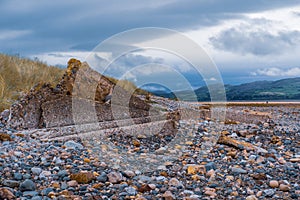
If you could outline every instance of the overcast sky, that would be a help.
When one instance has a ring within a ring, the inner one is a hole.
[[[0,52],[34,58],[35,56],[51,65],[65,65],[69,57],[76,57],[83,60],[96,45],[115,34],[134,28],[151,27],[169,28],[181,32],[199,44],[215,62],[220,71],[225,83],[235,83],[248,82],[254,80],[273,79],[300,76],[300,0],[254,0],[250,1],[230,0],[154,0],[150,1],[132,0],[92,0],[88,1],[64,0],[39,1],[35,0],[0,0]],[[144,53],[140,55],[128,56],[118,62],[119,65],[123,65],[151,62],[166,59],[158,53],[153,53],[148,55]],[[182,62],[173,63],[179,69],[188,74],[186,65]],[[103,52],[103,59],[108,56],[110,52]]]

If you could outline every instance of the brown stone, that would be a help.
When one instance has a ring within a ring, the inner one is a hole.
[[[5,188],[0,188],[0,199],[5,199],[10,200],[15,199],[15,196],[14,195],[9,189]]]
[[[177,187],[182,185],[182,184],[179,180],[175,178],[171,178],[169,181],[168,185],[171,186]]]
[[[275,144],[279,144],[280,145],[281,144],[281,140],[280,137],[276,136],[272,136],[271,141],[271,143]]]
[[[272,180],[269,182],[269,186],[273,188],[277,188],[279,185],[278,181],[274,180]]]
[[[262,191],[258,191],[256,195],[257,197],[261,197],[263,193]]]
[[[194,175],[192,175],[192,180],[196,181],[200,180],[200,176],[196,174]]]
[[[283,157],[279,157],[281,158],[278,158],[278,162],[281,164],[286,164],[286,162],[284,158]]]
[[[265,174],[263,173],[259,173],[257,174],[253,174],[252,177],[257,180],[266,180],[267,178]]]
[[[76,180],[78,183],[82,183],[86,184],[91,182],[91,181],[95,179],[95,177],[93,173],[92,172],[88,172],[82,171],[84,172],[80,172],[76,174],[71,174],[70,177],[72,180]]]
[[[53,182],[52,185],[52,187],[56,188],[60,188],[60,184],[57,182]]]
[[[205,189],[204,187],[204,194],[210,196],[211,198],[215,198],[217,196],[216,191],[214,188],[210,188],[206,187]]]
[[[246,130],[241,130],[237,133],[240,135],[244,137],[246,137],[246,136],[248,133],[248,131]]]
[[[166,191],[163,195],[164,199],[167,200],[174,200],[175,198],[171,191]]]
[[[134,199],[138,200],[148,200],[144,197],[140,196]]]
[[[287,192],[291,189],[290,188],[289,186],[284,184],[280,184],[279,187],[280,190],[286,192]]]
[[[132,142],[135,147],[139,147],[140,145],[140,141],[137,140],[133,140]]]
[[[206,173],[205,166],[203,165],[189,165],[187,168],[187,174],[192,175],[198,174],[196,173],[204,174]]]
[[[300,162],[300,158],[291,158],[290,161],[293,162]]]
[[[138,191],[142,193],[144,193],[152,190],[150,186],[147,184],[143,184],[142,186],[138,188]]]
[[[231,157],[235,158],[237,154],[237,150],[233,149],[227,153],[227,156],[231,156]]]
[[[118,172],[111,172],[106,176],[108,176],[109,182],[113,183],[116,184],[114,183],[119,183],[121,182],[123,178],[122,174],[121,174]]]
[[[215,172],[212,168],[211,170],[209,170],[206,174],[207,177],[214,177],[215,176]]]
[[[239,195],[237,191],[233,191],[231,194],[231,196],[238,196]]]
[[[0,141],[12,141],[11,137],[9,137],[11,136],[5,133],[0,133]]]
[[[258,199],[254,196],[256,195],[252,195],[247,197],[246,196],[246,200],[256,200]]]
[[[70,180],[72,181],[68,181],[67,184],[69,187],[74,187],[78,186],[78,182],[75,180]]]
[[[95,184],[91,187],[95,189],[99,189],[105,185],[102,183],[98,183],[96,184]]]
[[[168,173],[165,171],[161,171],[160,174],[162,176],[168,177]]]
[[[22,137],[22,139],[25,135],[22,133],[16,133],[15,135],[19,137]]]

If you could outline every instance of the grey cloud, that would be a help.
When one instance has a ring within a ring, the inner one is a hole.
[[[142,65],[151,63],[155,64],[162,64],[165,62],[163,58],[156,58],[149,56],[138,55],[130,53],[131,54],[127,54],[120,57],[112,63],[111,64],[104,58],[96,54],[92,57],[88,59],[89,64],[93,65],[95,67],[99,66],[100,68],[98,69],[103,70],[103,67],[108,65],[109,64],[110,64],[106,70],[105,68],[104,74],[115,77],[120,77],[125,73],[137,67]]]
[[[139,0],[122,1],[118,0],[107,1],[101,0],[82,1],[70,0],[61,1],[55,0],[50,1],[18,0],[0,1],[0,27],[9,30],[32,30],[31,34],[24,38],[20,38],[14,39],[18,46],[11,45],[8,41],[1,44],[0,51],[7,51],[8,49],[22,53],[57,51],[63,51],[68,50],[73,47],[83,49],[89,49],[104,39],[114,34],[133,28],[149,26],[156,26],[176,29],[180,31],[204,26],[208,26],[217,24],[224,20],[239,17],[241,13],[265,10],[298,4],[300,1],[288,0],[284,1],[278,0],[269,1],[265,0],[246,1],[242,2],[237,0],[217,1],[206,0],[202,1],[196,0],[190,0],[182,1],[176,0],[162,1],[156,0],[145,3]]]
[[[274,55],[294,49],[300,45],[300,32],[296,30],[281,30],[276,33],[272,33],[266,28],[255,27],[255,24],[242,24],[242,25],[224,30],[218,35],[210,38],[210,41],[214,47],[221,50],[228,51],[239,54],[251,54],[261,56],[274,54]]]
[[[251,73],[251,75],[257,76],[260,75],[274,77],[295,77],[300,76],[300,68],[298,67],[291,68],[287,69],[282,69],[275,67],[270,67],[272,68],[260,69],[256,70],[256,71]]]
[[[300,12],[298,11],[294,11],[291,13],[295,16],[300,17]]]

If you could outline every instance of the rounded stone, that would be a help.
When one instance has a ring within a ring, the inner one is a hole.
[[[31,172],[35,175],[40,175],[40,174],[42,171],[42,169],[37,167],[33,167],[31,170]]]
[[[290,190],[290,187],[289,186],[284,184],[280,184],[279,187],[280,190],[286,192]]]
[[[270,197],[274,195],[275,193],[276,192],[272,189],[268,189],[264,190],[264,192],[265,196]]]
[[[269,182],[269,186],[273,188],[277,188],[279,185],[278,181],[274,180],[272,180]]]
[[[246,196],[246,200],[256,200],[258,199],[254,196],[256,195],[252,195],[247,197]]]
[[[34,182],[28,179],[26,180],[20,184],[20,191],[24,192],[25,191],[34,191],[36,188],[36,186]]]
[[[132,187],[126,187],[124,190],[131,196],[135,196],[137,193],[136,189]]]
[[[111,172],[107,175],[109,182],[114,183],[118,183],[122,181],[123,177],[121,173],[117,172]]]
[[[14,172],[14,179],[17,180],[22,180],[23,179],[23,175],[20,173],[16,172],[15,174]]]
[[[168,184],[170,186],[179,187],[177,186],[182,186],[182,184],[179,180],[175,178],[171,178]]]

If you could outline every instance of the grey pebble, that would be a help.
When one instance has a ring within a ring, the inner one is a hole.
[[[275,193],[274,189],[268,189],[264,190],[264,192],[265,196],[270,197],[274,195]]]
[[[64,146],[66,146],[67,149],[76,149],[76,148],[81,150],[82,148],[83,150],[83,146],[81,144],[77,143],[72,140],[66,142],[65,141]]]
[[[205,165],[206,171],[212,170],[210,169],[216,170],[216,166],[214,162],[210,162]]]
[[[20,191],[34,191],[36,188],[35,183],[32,181],[28,179],[25,180],[25,181],[20,184]]]
[[[107,174],[104,172],[103,171],[100,175],[100,176],[97,177],[97,181],[99,181],[103,183],[107,181],[108,179]]]
[[[246,174],[247,172],[248,171],[241,168],[236,167],[232,167],[231,170],[232,173],[237,174]]]
[[[136,189],[132,187],[126,187],[124,190],[131,196],[135,196],[137,193]]]
[[[37,167],[33,167],[31,170],[31,172],[35,175],[40,175],[40,174],[42,171],[42,169]]]
[[[4,180],[2,183],[3,185],[8,187],[13,188],[18,187],[20,183],[18,182],[20,181],[8,180]]]
[[[22,180],[23,179],[23,175],[20,173],[16,172],[15,174],[14,172],[14,179],[17,180]]]

